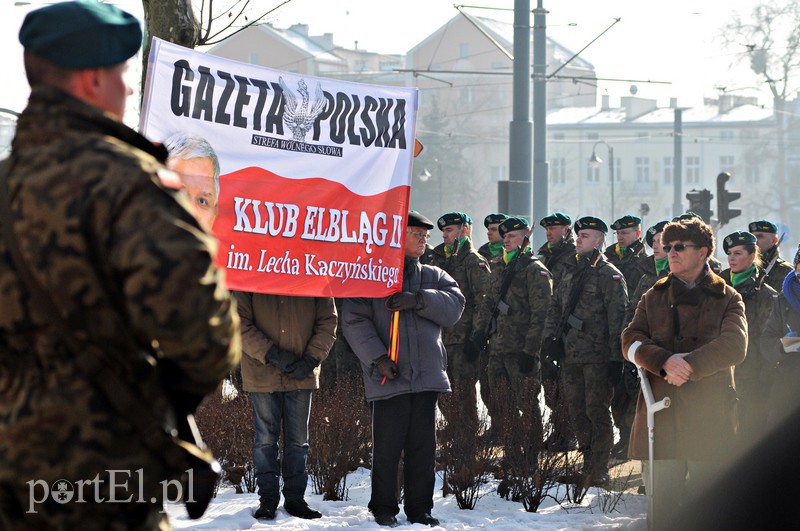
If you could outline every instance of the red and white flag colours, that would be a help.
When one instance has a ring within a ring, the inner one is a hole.
[[[417,92],[415,88],[375,86],[285,72],[219,58],[155,39],[151,46],[140,131],[153,142],[164,142],[174,135],[188,134],[204,138],[214,149],[221,169],[217,193],[209,176],[207,198],[216,197],[217,210],[212,229],[219,241],[218,265],[225,269],[229,289],[300,296],[381,297],[401,289],[405,231],[415,139]],[[182,173],[185,184],[198,175]]]

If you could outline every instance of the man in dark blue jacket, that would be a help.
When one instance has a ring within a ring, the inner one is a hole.
[[[440,523],[431,516],[435,478],[435,413],[438,394],[451,391],[447,373],[447,355],[441,339],[441,328],[454,326],[464,310],[465,299],[453,278],[439,268],[419,263],[419,258],[424,252],[429,230],[434,227],[433,223],[419,213],[411,212],[408,218],[402,291],[385,298],[346,299],[343,304],[343,332],[361,362],[366,398],[372,405],[373,444],[372,491],[369,508],[378,524],[395,527],[399,510],[396,492],[398,465],[402,452],[404,456],[404,509],[409,522],[434,526]],[[399,312],[399,351],[393,361],[387,354],[390,343],[390,327],[394,312]]]

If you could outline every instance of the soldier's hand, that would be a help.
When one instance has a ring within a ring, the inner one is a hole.
[[[527,354],[523,352],[518,355],[518,360],[519,370],[521,374],[529,374],[534,371],[535,363],[535,357]]]
[[[556,336],[552,336],[545,339],[542,349],[547,359],[557,364],[563,362],[564,356],[563,344]]]
[[[477,331],[472,334],[472,338],[465,343],[465,356],[468,362],[475,362],[479,357],[481,353],[485,348],[487,339],[486,334],[482,331]]]
[[[289,378],[297,380],[301,380],[310,376],[318,365],[321,362],[308,353],[304,353],[304,355],[292,365],[290,370],[285,371]]]
[[[379,374],[389,380],[393,380],[397,376],[398,372],[398,367],[395,362],[390,359],[387,355],[382,355],[375,363],[376,369],[378,370]]]
[[[287,350],[280,348],[274,343],[267,353],[267,359],[269,363],[285,373],[289,372],[293,369],[293,365],[298,361],[297,355]]]
[[[395,311],[414,310],[422,308],[422,294],[418,292],[400,292],[392,295],[386,300],[386,308],[391,311]]]
[[[613,387],[617,386],[622,380],[623,372],[623,363],[620,361],[612,361],[607,363],[607,377],[610,384]]]

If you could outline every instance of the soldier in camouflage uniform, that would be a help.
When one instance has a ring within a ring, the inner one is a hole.
[[[559,283],[548,315],[544,333],[547,338],[543,353],[563,364],[561,371],[569,412],[584,460],[584,473],[588,476],[581,481],[591,485],[603,485],[608,479],[607,467],[613,440],[610,406],[612,388],[622,377],[622,358],[620,336],[627,303],[627,291],[624,277],[619,270],[605,260],[601,250],[607,226],[601,219],[585,217],[575,222],[578,263]],[[558,350],[557,334],[563,330],[563,350]]]
[[[632,320],[637,305],[643,294],[652,287],[655,282],[669,273],[669,266],[667,254],[663,250],[661,239],[661,233],[668,222],[669,221],[663,220],[648,228],[645,234],[645,241],[653,250],[653,254],[648,256],[639,262],[638,266],[641,272],[640,278],[636,286],[627,286],[632,290],[629,294],[629,304],[626,312],[625,327]]]
[[[638,285],[639,281],[646,270],[645,265],[649,262],[642,239],[641,217],[631,215],[626,215],[614,221],[611,227],[617,238],[617,243],[607,248],[604,254],[607,260],[622,272],[626,281],[626,285],[632,292]],[[619,440],[615,445],[612,451],[612,456],[616,459],[625,459],[627,455],[628,442],[631,428],[635,414],[635,404],[639,392],[638,377],[635,382],[631,382],[630,376],[636,376],[636,369],[628,362],[624,362],[624,376],[614,388],[612,392],[611,410],[614,423],[619,432]]]
[[[762,261],[762,267],[766,269],[775,258],[775,262],[766,278],[765,282],[777,292],[781,291],[784,280],[789,273],[793,271],[792,265],[780,257],[778,244],[779,240],[777,233],[778,227],[773,223],[766,220],[758,220],[750,223],[748,229],[757,239],[757,244],[760,250]]]
[[[540,225],[546,230],[546,242],[538,251],[539,258],[553,275],[555,289],[567,270],[575,265],[575,247],[571,229],[572,221],[569,215],[559,212],[555,212],[540,220]],[[546,405],[551,411],[550,423],[552,427],[552,432],[544,443],[547,450],[556,452],[573,450],[576,446],[576,441],[570,425],[568,412],[565,401],[558,367],[544,359],[542,365],[542,380]]]
[[[477,318],[477,308],[481,301],[489,276],[489,268],[485,259],[473,248],[470,236],[472,221],[468,215],[462,212],[450,212],[440,217],[437,222],[438,227],[442,232],[443,243],[434,248],[431,264],[445,270],[457,283],[466,300],[464,310],[459,320],[454,326],[442,328],[442,338],[447,354],[447,371],[454,393],[441,402],[440,407],[445,418],[452,417],[452,407],[459,407],[478,426],[476,384],[479,374],[479,360],[480,350],[470,340]]]
[[[539,354],[542,340],[542,332],[552,293],[552,278],[550,273],[538,258],[533,255],[529,246],[523,243],[530,234],[530,225],[524,218],[511,217],[500,223],[499,230],[504,239],[504,252],[502,262],[493,268],[489,283],[473,334],[473,342],[477,345],[485,344],[491,321],[495,321],[494,333],[489,336],[489,353],[488,374],[493,396],[498,396],[495,391],[502,386],[515,397],[523,397],[522,386],[532,389],[537,397],[541,382]],[[533,427],[538,427],[538,438],[541,438],[541,412],[537,400],[532,403],[516,403],[523,415],[529,416]],[[510,281],[504,297],[500,297],[501,286],[508,277]],[[493,419],[493,428],[498,435],[504,427],[496,423],[497,419]],[[531,444],[538,446],[541,440],[532,440]]]
[[[502,213],[493,213],[486,216],[483,223],[487,231],[487,239],[489,240],[478,249],[478,253],[482,255],[490,264],[494,261],[502,258],[503,246],[503,240],[499,233],[498,227],[508,216]]]
[[[743,444],[752,444],[766,431],[769,408],[769,398],[774,379],[773,365],[761,354],[761,336],[777,298],[777,292],[768,285],[760,275],[761,259],[757,250],[757,237],[750,232],[738,231],[726,236],[723,240],[723,249],[728,257],[729,267],[723,271],[720,276],[741,295],[744,302],[748,333],[747,354],[745,360],[736,366],[734,374],[738,399],[739,429],[737,433]]]
[[[9,161],[8,178],[1,181],[11,196],[12,229],[29,270],[51,300],[34,300],[18,273],[4,241],[0,255],[0,335],[4,338],[0,358],[0,529],[67,529],[96,530],[169,528],[162,508],[162,480],[177,477],[176,462],[146,446],[160,430],[174,427],[174,409],[153,363],[172,365],[169,393],[191,411],[240,360],[239,320],[214,262],[215,244],[192,215],[188,199],[178,189],[181,180],[163,166],[168,154],[122,123],[126,98],[131,92],[123,76],[127,60],[137,52],[143,39],[138,20],[110,5],[91,2],[63,2],[28,13],[20,32],[28,80],[32,89],[28,104],[19,118]],[[98,361],[141,398],[127,415],[111,404],[106,393],[79,366],[90,357]],[[137,415],[154,418],[151,436],[128,422]],[[44,304],[52,304],[70,330],[65,332],[50,320]],[[67,344],[84,344],[86,350],[78,353]],[[160,183],[159,175],[176,187],[171,190]],[[126,500],[130,503],[108,503],[108,499]],[[38,502],[28,504],[31,493]]]

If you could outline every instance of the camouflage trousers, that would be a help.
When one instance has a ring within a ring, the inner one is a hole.
[[[608,380],[608,370],[607,363],[579,364],[565,363],[561,372],[568,409],[573,428],[579,444],[579,448],[588,459],[590,472],[606,472],[613,440],[613,433],[610,404],[612,390]]]
[[[506,428],[503,424],[503,411],[513,404],[515,410],[521,412],[522,415],[530,417],[530,424],[541,425],[541,410],[538,397],[541,389],[541,373],[537,366],[530,374],[520,373],[518,355],[501,355],[492,353],[489,357],[487,370],[492,399],[495,404],[493,408],[497,413],[497,418],[492,420],[493,428],[501,434]]]
[[[478,422],[476,384],[478,380],[479,368],[479,360],[469,361],[466,357],[463,343],[458,344],[449,344],[445,345],[447,353],[447,372],[453,392],[448,396],[442,397],[438,403],[445,420],[452,421],[457,414],[462,421],[473,422],[476,427]],[[458,409],[459,413],[455,413],[453,409]]]

